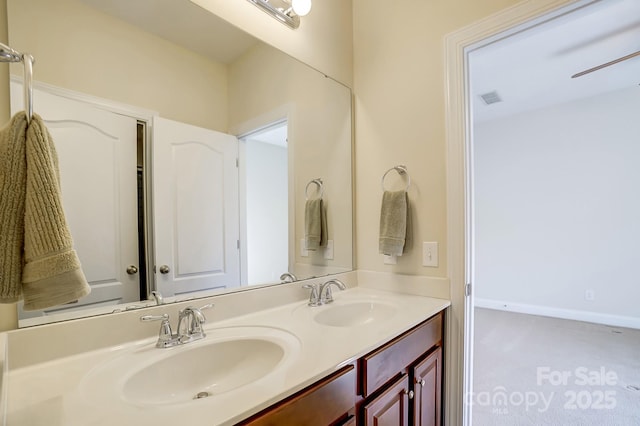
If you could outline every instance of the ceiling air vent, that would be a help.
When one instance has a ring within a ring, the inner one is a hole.
[[[496,91],[492,91],[492,92],[485,93],[480,95],[481,98],[487,106],[495,103],[502,102],[502,99]]]

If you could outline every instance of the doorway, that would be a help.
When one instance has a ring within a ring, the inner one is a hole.
[[[481,293],[481,288],[488,266],[501,273],[511,270],[519,272],[522,282],[532,276],[540,282],[545,279],[549,281],[557,276],[556,271],[544,273],[544,267],[557,257],[561,239],[554,238],[561,233],[551,236],[534,231],[536,223],[513,223],[503,220],[496,220],[498,227],[484,236],[478,234],[478,226],[486,222],[488,218],[496,219],[506,212],[497,205],[479,207],[478,204],[487,201],[487,192],[497,191],[497,187],[474,181],[483,166],[486,171],[487,162],[482,165],[476,164],[477,155],[487,155],[486,146],[480,149],[477,145],[479,139],[490,135],[490,144],[498,139],[498,134],[487,132],[487,125],[482,130],[476,121],[482,114],[475,109],[473,103],[484,102],[479,95],[486,95],[487,105],[494,99],[502,97],[514,100],[508,90],[501,92],[498,87],[483,87],[481,91],[473,91],[480,87],[474,80],[473,54],[481,52],[483,48],[493,47],[496,54],[489,63],[488,71],[500,69],[495,61],[508,50],[501,42],[516,44],[528,38],[527,31],[540,31],[545,26],[559,28],[570,19],[592,15],[599,24],[590,26],[590,35],[571,47],[564,43],[569,36],[555,38],[551,42],[556,50],[557,59],[565,59],[571,56],[581,56],[587,63],[580,64],[574,69],[560,69],[567,80],[573,81],[578,88],[594,81],[594,75],[582,80],[572,80],[570,75],[624,55],[610,46],[604,58],[590,57],[585,53],[595,45],[600,45],[603,40],[616,40],[616,45],[625,49],[625,44],[620,40],[635,34],[639,28],[633,17],[639,15],[636,11],[625,15],[615,21],[617,28],[606,28],[601,21],[607,14],[606,8],[621,6],[637,7],[637,3],[622,1],[549,1],[531,5],[519,5],[484,21],[466,28],[447,37],[448,85],[448,183],[448,220],[452,293],[452,310],[449,326],[450,347],[448,363],[451,369],[447,373],[452,387],[446,391],[452,403],[447,412],[448,418],[455,420],[463,412],[461,424],[472,424],[473,403],[480,403],[475,399],[473,382],[474,362],[474,305]],[[539,315],[556,316],[560,313],[579,315],[570,321],[580,320],[585,321],[601,320],[596,326],[608,327],[607,332],[617,333],[616,325],[637,324],[637,313],[626,311],[628,297],[633,291],[632,285],[627,284],[622,293],[618,292],[609,305],[609,312],[592,304],[590,310],[584,307],[594,296],[600,294],[607,300],[611,286],[604,283],[605,289],[584,288],[580,290],[568,290],[569,279],[541,294],[535,292],[542,287],[538,285],[519,286],[511,280],[512,285],[500,293],[502,299],[495,298],[493,308],[525,308],[544,306],[544,302],[549,301],[546,311],[537,311]],[[534,158],[546,140],[538,134],[538,145],[525,150],[517,144],[530,135],[527,128],[506,113],[501,117],[525,134],[518,137],[510,136],[511,144],[493,152],[493,166],[497,170],[522,171],[522,165],[505,155],[507,151],[529,155],[529,160],[536,163],[538,183],[545,181],[551,175],[549,165],[541,162],[544,158]],[[508,251],[512,258],[533,257],[530,253],[503,242],[495,243],[500,236],[498,231],[504,234],[514,234],[523,230],[532,232],[529,238],[546,236],[548,245],[543,251],[538,248],[535,266],[527,268],[496,255],[492,256],[492,264],[488,264],[486,258],[488,251],[485,243],[490,240]],[[577,389],[556,387],[550,390],[540,388],[536,381],[539,377],[537,368],[549,367],[550,371],[564,373],[564,369],[546,365],[537,365],[533,372],[533,389],[525,389],[532,392],[555,391],[565,403],[568,391],[584,397],[577,408],[582,411],[587,397],[594,401],[595,391],[604,397],[612,391],[630,391],[636,385],[618,380],[617,388]],[[577,196],[589,195],[588,191],[581,189],[556,195],[554,202],[547,201],[542,205],[548,207],[542,216],[538,208],[537,221],[549,224],[549,219],[556,220],[564,215],[574,218],[573,225],[583,219],[584,214],[578,217],[567,213],[567,203],[576,205],[584,202],[584,198],[576,203]],[[508,173],[502,173],[497,181],[503,185],[511,185],[519,197],[512,197],[506,206],[524,208],[531,207],[537,191],[542,195],[550,193],[549,185],[544,191],[538,187],[525,187],[520,178]],[[580,153],[565,165],[564,173],[575,181],[565,180],[563,188],[576,188],[575,184],[586,180],[575,176],[574,167],[585,165],[584,157],[585,151],[589,151],[589,143],[582,145],[578,151],[573,147],[564,145],[572,135],[564,131],[562,143],[555,143],[554,148],[569,154]],[[536,79],[543,80],[545,76],[540,74],[528,80],[524,74],[513,69],[499,81],[520,84],[520,90],[515,95],[526,94],[529,86],[536,86]],[[505,401],[514,405],[508,398],[512,396],[526,398],[525,390],[519,393],[503,389],[503,383],[494,382],[490,393],[483,394],[490,405],[495,401]],[[489,424],[546,424],[532,422],[533,417],[525,413],[519,418],[509,418],[507,412],[499,412],[503,405],[496,407],[497,421],[494,417]],[[591,181],[591,195],[604,193],[604,198],[610,197],[622,187],[629,188],[629,181],[635,180],[627,178],[626,182],[614,187],[610,186],[604,191]],[[600,120],[600,115],[595,120],[583,114],[578,120],[582,131],[586,132],[585,137],[597,137],[591,126]],[[620,128],[629,128],[628,116],[623,125],[618,124],[607,132],[608,151],[615,150],[611,141],[617,141]],[[613,91],[608,88],[597,93],[590,93],[593,104],[600,109],[608,102],[603,97]],[[506,368],[518,368],[521,360],[501,360],[494,357],[491,362]],[[595,168],[591,162],[591,178],[601,172],[601,163],[610,161],[611,157],[601,150],[600,162]],[[515,292],[516,288],[527,295],[540,298],[527,302],[522,299],[514,303],[510,291]],[[561,305],[558,295],[566,290],[574,292],[571,297],[573,305]],[[537,98],[546,98],[549,92],[558,92],[556,88],[551,85],[534,91]],[[569,370],[576,378],[577,368],[586,367],[587,374],[601,369],[579,362]],[[522,56],[529,52],[525,49],[517,54],[513,54],[508,58],[514,67],[523,62]],[[553,103],[537,105],[538,112],[550,113]],[[617,167],[616,173],[604,171],[603,175],[625,175],[628,168]],[[637,80],[624,88],[619,87],[618,92],[626,90],[633,92],[637,87]],[[503,112],[514,109],[514,105],[508,102],[497,108]],[[548,179],[549,183],[561,187],[563,183],[557,176]],[[520,338],[526,340],[526,336],[516,333],[511,342],[514,347]],[[464,375],[457,380],[456,365],[463,365]],[[602,231],[602,226],[592,227],[583,235],[594,235],[593,231]],[[567,121],[555,110],[556,123]],[[548,125],[539,121],[539,130],[549,130]],[[583,212],[591,213],[591,205],[583,204]],[[609,218],[616,217],[616,222],[620,222],[620,214],[612,215],[609,209]],[[580,96],[565,100],[563,105],[576,101]],[[608,83],[616,83],[623,80],[609,77]],[[577,416],[584,424],[589,424],[587,417]],[[637,51],[637,46],[630,48],[626,46],[627,53]],[[563,157],[558,155],[548,156],[552,161]],[[460,348],[464,356],[451,353]],[[617,154],[613,157],[623,158],[622,163],[626,160],[625,155]],[[598,233],[595,240],[608,241],[601,238],[603,234]],[[590,258],[586,263],[592,266],[597,263]],[[608,219],[606,223],[600,222],[606,228],[612,222]],[[492,317],[489,324],[496,325],[496,319]],[[615,245],[605,244],[608,250],[612,247],[616,249]],[[611,269],[621,270],[619,263]],[[456,392],[464,397],[464,401],[457,397]],[[626,157],[638,157],[627,152]],[[595,412],[586,413],[584,409],[580,414],[587,415]],[[511,318],[510,323],[516,323],[517,319]],[[617,283],[614,278],[608,283]],[[600,415],[612,412],[601,411]],[[624,66],[632,66],[630,61]],[[477,249],[482,245],[482,253]],[[635,98],[637,93],[628,96]],[[616,208],[617,213],[624,209]],[[482,188],[490,190],[483,193]],[[638,67],[634,73],[638,76]],[[599,204],[608,204],[605,200]],[[618,97],[625,97],[620,92]],[[637,227],[629,229],[634,232]],[[568,381],[571,386],[576,383]],[[606,71],[614,71],[613,67]],[[499,333],[496,326],[494,332]]]
[[[281,275],[289,270],[289,244],[288,143],[287,135],[288,127],[286,120],[281,120],[244,134],[240,138],[239,157],[241,217],[241,285],[252,285],[278,282]]]

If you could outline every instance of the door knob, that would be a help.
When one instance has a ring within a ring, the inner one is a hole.
[[[134,275],[138,273],[138,269],[135,265],[131,265],[126,268],[126,270],[127,274],[132,275]]]
[[[168,265],[164,265],[160,266],[159,270],[161,274],[168,274],[170,271],[170,269]]]

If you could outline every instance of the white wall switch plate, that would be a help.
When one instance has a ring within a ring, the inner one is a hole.
[[[300,240],[301,256],[302,257],[307,257],[309,256],[309,252],[306,248],[305,240],[304,238]]]
[[[438,267],[438,242],[423,242],[423,266],[430,267]]]
[[[594,290],[590,289],[586,289],[588,290],[585,290],[585,300],[590,301],[594,301],[595,299],[595,294]]]
[[[335,259],[334,258],[334,241],[332,240],[328,240],[327,243],[326,247],[324,249],[324,259],[331,260]]]
[[[393,265],[397,264],[397,256],[393,255],[383,255],[384,259],[384,264],[389,264]]]

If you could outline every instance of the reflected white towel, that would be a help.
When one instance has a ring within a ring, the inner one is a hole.
[[[323,201],[320,197],[319,199],[307,200],[305,204],[305,249],[313,251],[325,246],[327,243],[327,223],[326,212]]]

